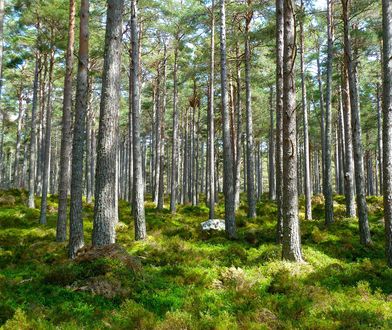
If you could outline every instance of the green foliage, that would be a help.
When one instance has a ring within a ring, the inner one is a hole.
[[[370,222],[374,245],[364,248],[359,244],[357,219],[339,217],[335,224],[325,229],[321,211],[319,220],[301,222],[303,250],[306,264],[298,265],[281,261],[281,247],[275,244],[276,204],[263,200],[258,206],[258,217],[250,222],[240,209],[239,216],[244,223],[239,229],[239,240],[230,242],[224,236],[204,237],[200,236],[200,223],[208,218],[207,208],[203,205],[197,208],[188,206],[180,207],[177,214],[173,215],[166,210],[157,211],[149,201],[146,210],[149,238],[143,242],[133,241],[133,223],[128,202],[120,201],[120,217],[123,224],[118,230],[118,242],[130,255],[139,257],[142,263],[142,271],[135,272],[118,258],[101,257],[82,259],[76,262],[67,260],[65,244],[55,243],[54,233],[56,213],[49,217],[49,226],[38,226],[38,210],[28,210],[18,192],[13,191],[2,196],[15,196],[14,206],[0,208],[0,266],[0,322],[4,329],[107,329],[247,329],[308,328],[347,329],[392,328],[390,305],[392,293],[392,271],[385,265],[383,252],[384,236],[379,207],[383,204],[380,198],[369,198]],[[91,205],[85,205],[86,240],[90,241],[92,213]],[[343,198],[335,195],[335,212],[345,203]],[[322,200],[315,197],[313,201],[314,209],[321,208]],[[56,204],[54,196],[50,201]]]

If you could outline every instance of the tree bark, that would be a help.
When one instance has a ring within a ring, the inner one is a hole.
[[[69,257],[74,258],[78,250],[84,246],[84,240],[82,210],[83,180],[83,164],[85,136],[86,120],[86,116],[88,108],[88,83],[89,39],[89,0],[81,0],[79,40],[78,67],[76,96],[75,115],[74,129],[72,151],[71,191],[70,206],[70,226],[69,249]]]
[[[146,238],[146,229],[144,203],[144,185],[142,163],[142,155],[140,133],[140,110],[141,112],[139,97],[140,99],[140,87],[139,74],[140,70],[139,41],[139,35],[137,9],[137,0],[132,0],[131,9],[131,24],[132,46],[132,67],[133,69],[132,74],[133,78],[132,85],[132,113],[133,135],[133,158],[134,172],[132,213],[134,217],[135,233],[135,240],[142,240]]]
[[[385,230],[386,238],[386,256],[389,267],[392,267],[392,24],[392,3],[388,0],[382,0],[383,22],[383,185],[384,207]]]
[[[350,93],[352,129],[355,174],[355,178],[359,223],[360,240],[361,244],[367,245],[371,244],[371,239],[368,221],[368,213],[366,201],[363,155],[361,136],[360,113],[359,106],[358,89],[356,75],[356,61],[353,57],[350,34],[349,23],[349,0],[342,0],[343,8],[344,38],[345,58],[348,69],[348,77]]]
[[[52,106],[52,102],[51,98],[53,83],[54,52],[54,49],[52,45],[50,57],[49,72],[48,90],[47,99],[46,122],[46,126],[44,144],[43,164],[42,187],[40,217],[40,224],[46,225],[47,221],[46,217],[47,209],[47,199],[49,179],[50,159],[51,137],[51,124]]]
[[[225,223],[227,236],[231,239],[236,238],[235,209],[234,177],[233,168],[233,157],[231,140],[230,135],[230,117],[228,107],[227,82],[227,72],[226,59],[227,55],[226,50],[226,23],[225,4],[225,0],[220,0],[220,12],[221,16],[220,37],[221,76],[221,87],[222,109],[222,121],[223,143],[223,147],[224,183],[225,207]]]
[[[311,195],[311,180],[310,165],[309,142],[309,137],[308,116],[306,87],[305,74],[305,61],[304,54],[305,56],[304,33],[304,27],[305,9],[303,0],[301,0],[301,6],[302,16],[300,20],[300,32],[301,54],[300,69],[301,67],[301,80],[302,100],[303,122],[304,146],[304,173],[305,207],[305,220],[312,220]]]
[[[208,153],[209,151],[208,157],[209,165],[208,163],[209,191],[209,219],[214,219],[215,215],[215,152],[214,148],[215,138],[215,128],[214,123],[215,119],[214,112],[214,82],[215,60],[215,24],[214,7],[215,5],[214,0],[212,0],[211,7],[211,26],[210,49],[210,53],[209,92],[208,124],[209,144]]]
[[[382,195],[383,189],[383,156],[383,145],[382,134],[383,136],[382,129],[382,107],[380,85],[378,82],[377,87],[377,140],[377,154],[379,178],[378,177],[379,183],[379,190],[381,195]]]
[[[75,28],[75,0],[69,0],[69,19],[68,42],[66,58],[66,65],[64,83],[63,102],[62,125],[62,133],[60,157],[59,193],[58,202],[58,214],[56,235],[56,239],[58,242],[62,242],[66,240],[67,227],[67,198],[70,182],[70,164],[72,140],[72,134],[71,130],[72,122],[71,114],[72,100],[72,81],[74,50]]]
[[[273,93],[273,89],[271,85],[270,90],[270,100],[269,104],[270,112],[270,120],[269,143],[269,199],[271,200],[275,200],[276,198],[276,190],[275,167],[275,155],[276,149],[274,135],[274,124]]]
[[[38,99],[39,67],[39,55],[38,50],[35,55],[35,67],[34,71],[33,94],[32,106],[31,123],[30,141],[29,150],[29,178],[28,189],[29,189],[28,206],[30,208],[35,208],[35,196],[36,162],[36,126],[36,115]]]
[[[278,214],[277,217],[277,232],[276,239],[277,243],[281,243],[283,235],[283,63],[284,33],[283,0],[276,0],[276,75],[276,165],[276,197]]]
[[[172,162],[171,171],[171,182],[170,211],[175,214],[178,194],[178,163],[179,165],[178,158],[179,157],[178,142],[179,116],[177,107],[178,97],[178,83],[177,78],[178,64],[179,38],[177,37],[175,41],[174,57],[173,80],[173,124],[172,147],[172,155],[171,164]]]
[[[302,260],[298,210],[297,163],[296,130],[295,80],[294,65],[296,51],[295,36],[295,23],[294,18],[295,8],[295,4],[294,0],[284,0],[284,44],[283,77],[283,108],[284,112],[283,119],[283,153],[284,157],[283,162],[283,217],[284,221],[283,234],[282,259],[301,262]]]
[[[255,178],[254,171],[255,166],[254,163],[253,130],[253,120],[251,104],[251,83],[250,70],[251,68],[250,63],[251,59],[250,40],[250,26],[253,14],[253,13],[249,7],[251,6],[251,0],[247,0],[248,2],[248,12],[246,13],[245,36],[245,82],[246,104],[246,115],[247,155],[247,187],[248,209],[248,218],[256,218],[255,184],[254,179]]]
[[[324,176],[325,180],[324,184],[325,210],[325,225],[330,225],[334,222],[333,211],[332,186],[331,156],[331,140],[332,130],[331,117],[332,109],[331,111],[332,77],[333,46],[334,39],[333,26],[333,7],[332,0],[327,0],[327,27],[328,31],[327,62],[327,74],[326,93],[325,124],[325,172]]]
[[[102,246],[114,243],[115,239],[114,219],[117,213],[115,209],[116,179],[117,138],[120,83],[121,55],[122,23],[122,17],[124,2],[123,0],[108,0],[107,20],[106,27],[104,59],[100,113],[97,153],[95,199],[94,217],[92,241],[93,246]]]

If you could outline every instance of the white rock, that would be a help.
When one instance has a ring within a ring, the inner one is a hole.
[[[201,223],[201,230],[204,231],[214,230],[219,231],[224,231],[225,229],[225,221],[220,219],[210,219],[206,221]]]

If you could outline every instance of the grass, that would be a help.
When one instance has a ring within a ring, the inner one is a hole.
[[[299,265],[280,261],[281,249],[275,243],[276,205],[264,199],[258,206],[258,217],[254,220],[246,220],[246,205],[241,205],[237,215],[239,239],[231,242],[221,235],[203,236],[199,230],[200,223],[208,218],[208,209],[204,206],[180,206],[174,216],[166,210],[156,211],[152,202],[146,201],[148,240],[135,243],[132,219],[127,202],[120,201],[120,222],[116,240],[131,255],[136,256],[142,261],[142,270],[133,272],[116,259],[102,258],[85,263],[67,261],[65,244],[55,243],[56,196],[50,196],[48,226],[38,225],[39,209],[30,210],[26,206],[26,192],[14,190],[0,193],[0,325],[5,329],[250,329],[392,329],[392,270],[387,267],[384,258],[384,233],[382,219],[382,200],[377,197],[369,197],[370,225],[374,244],[370,247],[363,247],[359,244],[357,219],[344,218],[344,198],[336,195],[334,204],[336,221],[328,230],[323,223],[322,199],[316,196],[313,201],[314,221],[301,221],[301,235],[305,264]],[[86,244],[91,242],[93,206],[85,205],[84,211]],[[216,217],[223,217],[223,204],[218,204]],[[303,219],[303,199],[299,216]]]

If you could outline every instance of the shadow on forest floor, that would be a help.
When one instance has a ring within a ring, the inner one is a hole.
[[[57,213],[57,195],[48,198],[48,226],[38,225],[40,199],[36,199],[37,209],[26,208],[27,194],[23,191],[13,190],[0,193],[0,323],[6,329],[49,329],[56,327],[63,329],[210,329],[357,329],[392,328],[392,272],[384,261],[384,238],[382,218],[382,199],[374,196],[368,199],[373,246],[364,248],[359,244],[357,220],[344,218],[344,197],[335,195],[334,202],[336,222],[328,228],[324,227],[322,198],[316,196],[313,200],[314,221],[301,221],[301,234],[305,264],[294,264],[280,261],[281,249],[275,242],[276,204],[264,199],[257,205],[258,217],[252,221],[247,219],[244,199],[237,213],[238,240],[229,241],[222,235],[203,236],[200,231],[200,223],[208,218],[208,208],[203,204],[199,206],[179,206],[176,215],[165,209],[159,212],[150,201],[146,202],[148,240],[141,242],[134,242],[133,221],[128,203],[120,200],[119,223],[117,227],[117,242],[130,254],[138,258],[142,264],[142,270],[136,272],[126,267],[121,259],[100,257],[92,261],[71,263],[67,258],[66,243],[55,243],[55,228]],[[93,205],[84,204],[84,218],[86,245],[91,243]],[[215,217],[223,218],[223,203],[218,203]],[[303,217],[303,199],[299,216]]]

